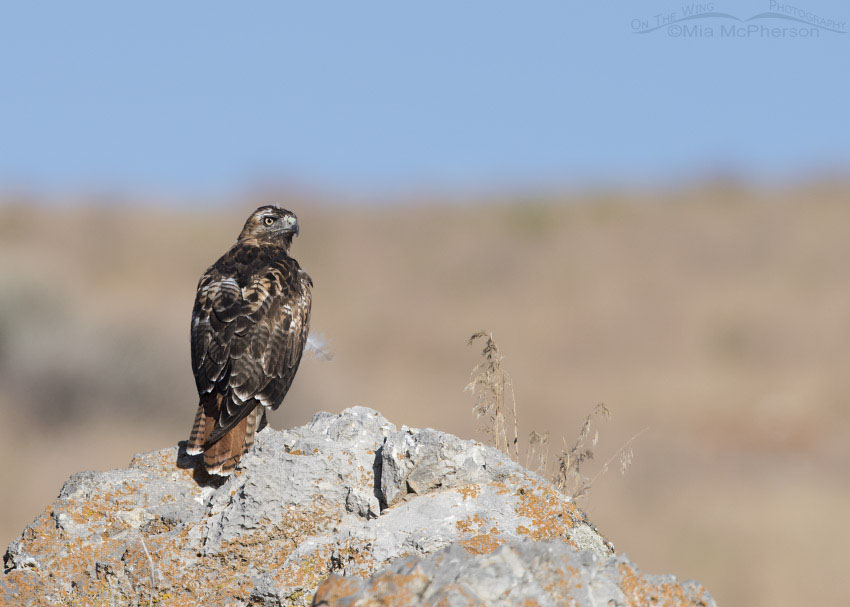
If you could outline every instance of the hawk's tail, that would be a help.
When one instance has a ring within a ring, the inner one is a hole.
[[[233,472],[241,457],[245,453],[253,446],[256,432],[265,418],[265,408],[260,404],[250,413],[214,443],[204,448],[205,443],[217,425],[215,417],[206,415],[203,400],[198,408],[193,426],[187,446],[187,454],[194,455],[204,454],[204,467],[208,473],[223,476],[228,476]]]
[[[195,418],[186,449],[186,453],[190,455],[200,455],[203,451],[204,439],[206,420],[203,403],[199,403]]]
[[[223,476],[228,476],[234,471],[245,449],[247,435],[248,417],[246,417],[223,436],[204,451],[204,465],[208,473]]]

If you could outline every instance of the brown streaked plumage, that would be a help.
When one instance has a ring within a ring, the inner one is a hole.
[[[199,402],[187,448],[189,454],[203,454],[205,468],[209,473],[226,476],[232,473],[241,457],[253,445],[255,432],[265,425],[266,409],[276,409],[282,402],[295,376],[308,335],[311,303],[311,279],[287,253],[292,241],[299,230],[296,216],[290,211],[274,206],[262,206],[247,219],[235,245],[204,273],[198,284],[191,326],[191,355]]]

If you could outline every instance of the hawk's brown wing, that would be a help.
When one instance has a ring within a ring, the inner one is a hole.
[[[208,271],[199,282],[192,321],[191,338],[192,364],[200,400],[198,415],[203,423],[197,422],[189,446],[196,451],[202,446],[206,452],[232,430],[253,436],[253,428],[239,427],[241,422],[260,406],[277,409],[291,384],[299,364],[308,333],[311,301],[310,280],[294,260],[286,256],[278,257],[266,246],[247,253],[237,245]],[[252,416],[252,422],[259,423],[259,418]]]

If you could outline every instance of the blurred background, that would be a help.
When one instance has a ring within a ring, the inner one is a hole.
[[[55,497],[67,476],[80,470],[125,467],[134,453],[166,447],[186,438],[197,402],[189,363],[188,326],[197,277],[233,243],[247,214],[261,203],[276,202],[297,211],[303,230],[292,251],[315,281],[312,329],[328,338],[333,361],[306,359],[273,427],[304,424],[314,412],[367,404],[398,424],[429,426],[480,440],[465,385],[478,355],[465,341],[477,329],[493,330],[515,382],[521,434],[548,430],[554,447],[573,440],[596,403],[605,402],[614,418],[599,425],[598,459],[603,461],[640,430],[629,474],[598,477],[583,505],[602,532],[646,571],[699,579],[723,605],[849,604],[845,548],[850,538],[850,158],[848,6],[818,0],[792,7],[747,1],[722,4],[490,2],[360,3],[200,3],[8,5],[0,11],[0,544],[5,546]],[[734,20],[769,28],[745,35],[721,35]]]

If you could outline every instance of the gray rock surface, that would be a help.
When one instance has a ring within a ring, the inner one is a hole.
[[[254,450],[243,458],[237,474],[224,481],[204,475],[197,459],[177,447],[135,456],[127,469],[76,474],[67,481],[57,499],[7,549],[0,585],[0,605],[310,605],[317,586],[331,574],[367,578],[385,567],[407,566],[398,558],[418,558],[449,548],[444,554],[507,555],[525,540],[540,542],[554,540],[577,559],[580,550],[604,560],[613,554],[612,546],[598,534],[581,510],[541,478],[519,466],[497,450],[430,429],[397,428],[373,410],[356,406],[337,415],[318,413],[308,425],[284,431],[265,430],[258,434]],[[510,550],[492,551],[510,542]]]
[[[674,576],[645,576],[624,556],[601,557],[590,551],[579,552],[568,543],[556,540],[539,542],[525,540],[510,542],[487,554],[471,554],[456,543],[430,556],[412,556],[399,560],[368,579],[354,579],[333,575],[318,588],[314,601],[316,607],[366,607],[381,606],[406,607],[511,607],[515,606],[556,607],[567,605],[580,607],[667,606],[683,605],[714,606],[714,601],[702,586],[694,582],[679,583]]]

